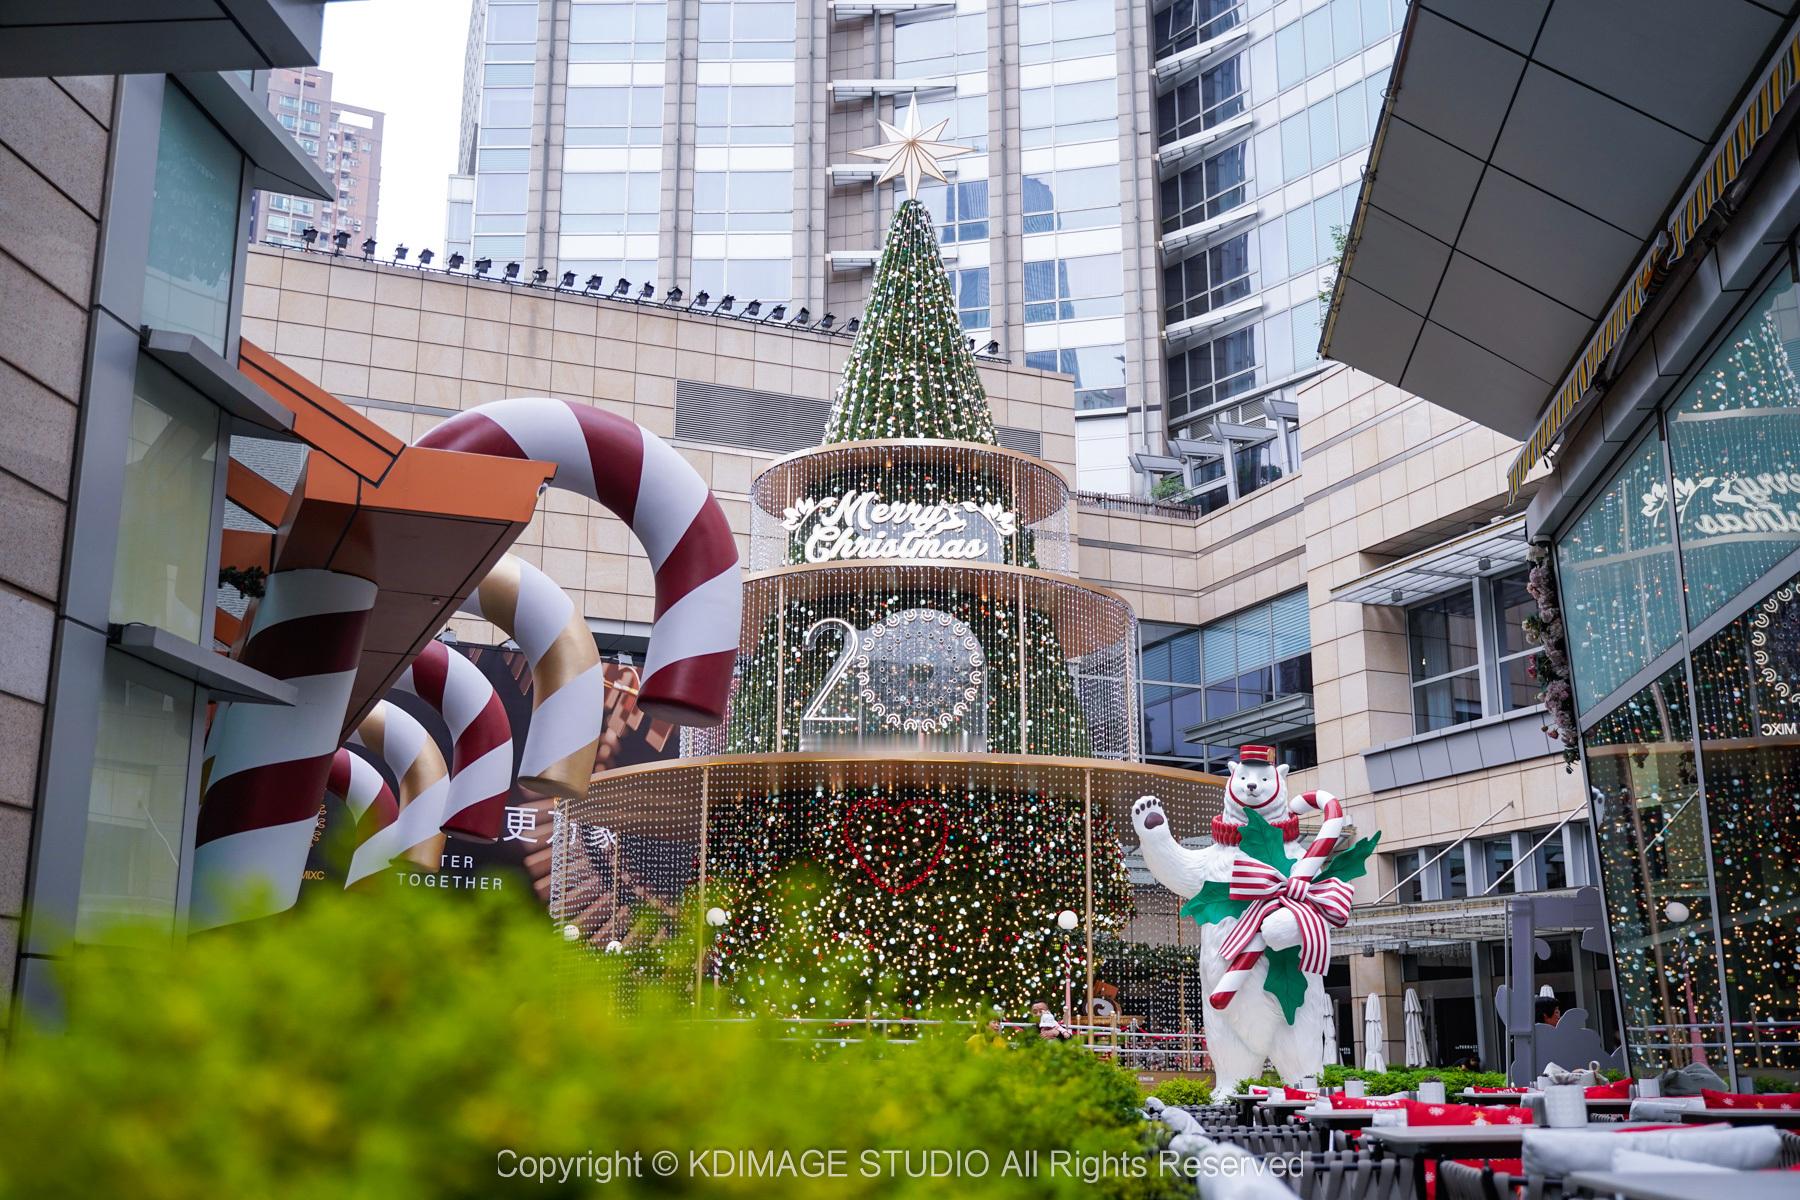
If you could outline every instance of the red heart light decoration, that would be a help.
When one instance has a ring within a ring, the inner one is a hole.
[[[876,795],[855,802],[844,815],[844,838],[854,860],[877,886],[894,895],[904,894],[928,879],[947,849],[948,816],[941,802],[924,799],[891,801]],[[906,875],[907,865],[893,844],[912,828],[921,828],[932,847],[927,861],[910,876]],[[902,820],[911,814],[910,821]]]

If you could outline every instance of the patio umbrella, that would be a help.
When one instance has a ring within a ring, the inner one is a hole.
[[[1429,1052],[1426,1042],[1422,1005],[1415,988],[1407,988],[1404,1001],[1405,1061],[1407,1067],[1420,1067],[1429,1065]]]
[[[1323,1043],[1323,1060],[1326,1065],[1338,1065],[1340,1056],[1337,1034],[1336,1000],[1328,1000],[1328,1009],[1324,1026]]]
[[[1364,1034],[1365,1046],[1364,1069],[1379,1072],[1388,1070],[1383,1051],[1385,1038],[1380,1000],[1376,993],[1369,993],[1365,1005]]]

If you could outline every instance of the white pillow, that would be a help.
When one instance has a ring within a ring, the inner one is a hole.
[[[1662,1174],[1719,1173],[1731,1173],[1727,1168],[1711,1163],[1688,1160],[1624,1148],[1614,1152],[1612,1167],[1614,1171],[1627,1172],[1650,1172]]]
[[[1527,1174],[1561,1178],[1575,1171],[1601,1171],[1612,1169],[1615,1154],[1621,1150],[1633,1150],[1742,1170],[1761,1170],[1778,1165],[1782,1146],[1779,1131],[1772,1127],[1735,1128],[1723,1125],[1705,1125],[1698,1128],[1617,1133],[1587,1130],[1540,1130],[1525,1134],[1522,1157]]]

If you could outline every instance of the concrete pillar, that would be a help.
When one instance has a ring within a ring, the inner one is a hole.
[[[1469,942],[1477,1037],[1477,1053],[1482,1069],[1495,1069],[1500,1057],[1491,1041],[1495,1026],[1494,1001],[1496,990],[1487,943]]]
[[[1383,1019],[1383,1054],[1389,1067],[1402,1066],[1404,1059],[1404,997],[1405,987],[1400,954],[1392,951],[1379,951],[1372,958],[1357,954],[1349,958],[1356,1052],[1355,1065],[1361,1066],[1366,1058],[1364,1027],[1367,998],[1372,992],[1380,997]]]

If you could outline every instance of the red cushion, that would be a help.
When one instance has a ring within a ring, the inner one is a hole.
[[[1317,1098],[1317,1092],[1289,1087],[1284,1087],[1285,1099],[1290,1100],[1313,1100]]]
[[[1450,1125],[1527,1125],[1534,1123],[1530,1110],[1521,1106],[1489,1106],[1447,1103],[1443,1104],[1404,1100],[1408,1124],[1415,1126]]]
[[[1585,1094],[1586,1099],[1625,1099],[1630,1097],[1631,1079],[1627,1078],[1610,1083],[1586,1087]]]
[[[1363,1097],[1350,1097],[1334,1094],[1329,1098],[1332,1108],[1342,1110],[1362,1110],[1395,1109],[1400,1108],[1405,1101],[1397,1098]]]
[[[1529,1090],[1523,1087],[1472,1085],[1468,1090],[1475,1094],[1524,1094]]]
[[[1739,1094],[1703,1089],[1702,1094],[1706,1106],[1712,1108],[1729,1108],[1763,1110],[1800,1110],[1800,1093]]]

